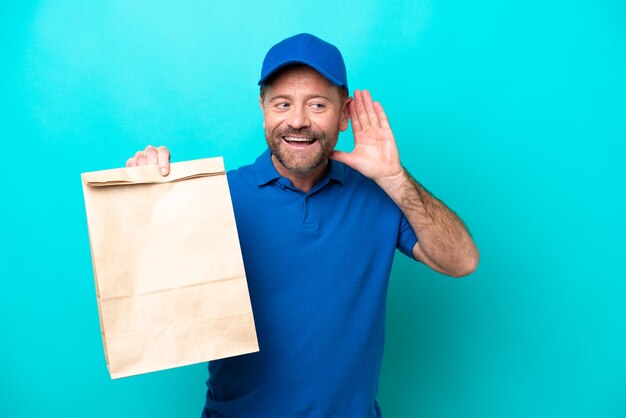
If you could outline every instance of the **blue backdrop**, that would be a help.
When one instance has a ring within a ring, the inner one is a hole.
[[[138,0],[90,2],[63,0],[0,2],[0,134],[3,157],[0,322],[0,417],[196,417],[203,406],[206,365],[197,365],[114,381],[107,374],[101,341],[80,178],[81,172],[122,166],[128,157],[148,144],[169,146],[176,161],[222,155],[231,169],[250,161],[265,148],[256,85],[265,50],[282,38],[306,30],[334,43],[344,52],[351,88],[368,88],[387,110],[404,161],[414,176],[465,219],[483,255],[478,271],[466,279],[451,279],[433,272],[397,254],[389,291],[387,340],[379,397],[385,416],[443,418],[626,417],[626,285],[623,274],[625,214],[623,154],[626,135],[626,5],[622,0],[566,0],[516,2],[440,0],[341,2],[236,1],[232,2]],[[340,138],[341,149],[350,149],[353,140],[349,132]]]

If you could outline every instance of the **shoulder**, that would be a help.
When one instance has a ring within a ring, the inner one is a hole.
[[[252,178],[253,179],[255,175],[254,164],[249,164],[240,167],[236,169],[229,170],[226,174],[229,181],[237,182],[242,181],[248,178]]]
[[[344,180],[344,186],[355,191],[357,193],[370,195],[373,198],[378,198],[391,201],[391,200],[387,195],[375,182],[358,171],[342,163],[338,163],[342,165]]]
[[[239,168],[230,170],[226,173],[230,187],[236,187],[246,185],[257,184],[257,177],[256,172],[257,167],[255,162],[254,162],[239,167]]]
[[[369,213],[376,213],[380,214],[384,213],[393,217],[400,216],[401,211],[393,201],[377,183],[356,170],[340,162],[342,173],[342,185],[337,189],[340,193],[342,199],[348,199],[351,207],[355,210],[360,207],[363,210]]]
[[[229,170],[226,174],[231,197],[234,206],[238,206],[245,201],[255,197],[258,190],[258,185],[255,167],[254,164],[248,164],[235,169]]]

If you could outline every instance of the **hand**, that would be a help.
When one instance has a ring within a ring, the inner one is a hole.
[[[135,156],[127,160],[126,167],[132,167],[146,165],[158,165],[160,174],[163,176],[168,176],[170,169],[170,151],[164,146],[156,147],[149,145],[142,151],[138,151]]]
[[[400,177],[405,173],[400,161],[397,146],[387,118],[381,105],[377,102],[373,102],[370,93],[366,90],[362,91],[354,90],[354,99],[348,104],[349,116],[352,122],[355,146],[352,152],[334,151],[329,157],[344,163],[380,184]]]

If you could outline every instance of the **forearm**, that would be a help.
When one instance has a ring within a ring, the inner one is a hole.
[[[426,258],[435,265],[434,268],[446,274],[457,277],[471,273],[477,266],[479,255],[477,248],[462,220],[441,201],[432,195],[414,179],[410,175],[407,171],[403,170],[400,175],[377,182],[399,207],[409,222],[419,240],[414,253],[418,259]],[[419,257],[419,250],[423,256]]]

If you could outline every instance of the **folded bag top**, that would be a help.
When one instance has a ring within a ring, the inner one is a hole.
[[[147,165],[135,167],[113,169],[84,173],[81,175],[86,185],[95,187],[132,184],[146,184],[165,183],[179,181],[199,177],[225,174],[224,163],[222,157],[209,158],[187,161],[183,163],[174,163],[170,165],[170,173],[166,176],[161,175],[157,165]]]

